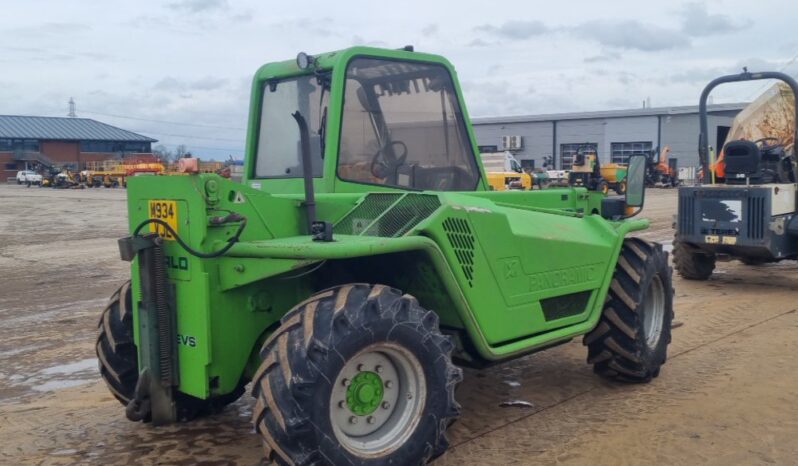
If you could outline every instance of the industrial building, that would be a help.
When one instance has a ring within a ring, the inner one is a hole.
[[[4,180],[14,177],[17,171],[40,166],[56,166],[82,170],[87,162],[115,159],[128,154],[151,154],[151,145],[158,140],[90,119],[69,117],[14,116],[0,115],[0,179]]]
[[[645,153],[667,145],[671,148],[670,159],[677,159],[679,167],[698,166],[697,150],[699,129],[698,106],[680,106],[676,107],[656,107],[622,110],[501,117],[473,118],[473,125],[477,140],[484,152],[496,150],[509,150],[526,166],[542,167],[545,158],[553,156],[553,168],[570,170],[574,154],[579,146],[587,144],[597,151],[601,162],[625,162],[632,153]],[[736,115],[745,107],[746,103],[709,105],[709,141],[715,147],[721,147]]]

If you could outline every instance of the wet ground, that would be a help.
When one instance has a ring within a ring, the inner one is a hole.
[[[435,465],[622,464],[795,464],[798,452],[798,358],[798,264],[790,262],[753,268],[733,262],[721,263],[710,281],[697,283],[676,279],[676,319],[684,324],[674,330],[669,360],[658,379],[647,385],[619,385],[596,378],[585,361],[586,351],[578,341],[486,370],[469,370],[456,396],[463,405],[463,416],[450,430],[451,449]],[[125,192],[107,189],[68,191],[0,185],[0,464],[257,464],[261,449],[248,421],[253,403],[248,394],[219,415],[187,424],[158,428],[125,421],[123,410],[98,378],[93,348],[97,318],[108,296],[128,275],[126,264],[118,260],[116,239],[125,234]],[[676,190],[649,190],[645,215],[654,221],[644,237],[669,243],[672,237],[671,222],[676,209]],[[513,400],[525,401],[525,406],[501,408],[500,403]]]

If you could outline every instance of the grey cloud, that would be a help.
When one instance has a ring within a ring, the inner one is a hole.
[[[609,51],[598,55],[587,57],[583,60],[586,63],[599,63],[612,61],[617,60],[621,58],[621,54],[617,52]]]
[[[477,31],[490,33],[494,35],[510,39],[517,40],[527,39],[536,36],[549,32],[549,28],[545,24],[540,21],[535,20],[523,21],[516,20],[514,21],[508,21],[498,26],[487,24],[477,27]]]
[[[658,26],[642,23],[635,20],[593,20],[585,23],[575,28],[574,33],[582,37],[595,40],[604,46],[645,51],[658,51],[689,46],[691,41],[678,31],[662,28]]]
[[[488,42],[480,38],[476,38],[468,43],[467,46],[472,47],[487,47],[495,44]]]
[[[387,47],[388,45],[386,42],[377,40],[370,40],[372,41],[367,40],[361,36],[356,35],[351,38],[351,43],[354,45],[360,45],[378,47]]]
[[[428,37],[435,35],[438,32],[439,28],[438,24],[432,23],[431,23],[422,28],[421,32],[423,36]]]
[[[227,0],[181,0],[176,2],[170,3],[167,6],[173,10],[189,12],[190,13],[198,13],[206,11],[222,9],[228,8],[228,4]]]
[[[693,36],[707,36],[732,32],[748,27],[752,21],[735,21],[730,16],[721,14],[709,14],[706,4],[697,2],[686,4],[681,12],[682,20],[682,31],[687,34]]]
[[[176,92],[184,93],[184,95],[189,95],[187,91],[213,91],[224,87],[228,85],[228,79],[216,78],[209,76],[193,81],[186,81],[177,79],[173,77],[168,76],[153,84],[152,89],[157,91]]]

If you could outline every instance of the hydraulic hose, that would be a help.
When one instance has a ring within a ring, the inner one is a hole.
[[[153,218],[148,219],[140,223],[134,230],[133,236],[138,236],[143,228],[148,225],[153,223],[162,226],[173,236],[180,246],[190,254],[197,257],[207,259],[219,257],[229,251],[232,246],[239,241],[240,236],[246,225],[246,217],[236,213],[231,213],[223,217],[213,217],[210,222],[215,225],[222,225],[231,222],[236,221],[240,222],[238,228],[233,236],[227,240],[227,244],[219,250],[213,252],[207,253],[195,250],[189,246],[167,222],[161,219]]]

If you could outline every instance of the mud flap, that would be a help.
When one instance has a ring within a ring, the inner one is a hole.
[[[127,409],[129,418],[145,419],[149,417],[154,425],[165,424],[177,421],[177,409],[174,397],[174,387],[178,386],[177,355],[175,342],[176,328],[176,313],[171,286],[168,281],[161,238],[154,233],[138,237],[129,237],[119,240],[120,252],[123,260],[130,260],[138,255],[139,278],[141,298],[138,302],[139,360],[140,374],[134,397]]]

